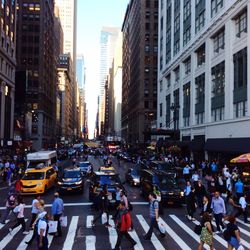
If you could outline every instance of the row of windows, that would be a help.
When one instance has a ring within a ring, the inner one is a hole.
[[[173,44],[173,51],[171,51],[171,26],[166,28],[166,44],[165,42],[166,48],[166,65],[171,61],[171,54],[173,53],[174,57],[180,50],[181,48],[180,40],[175,38],[179,36],[179,25],[180,27],[179,18],[179,13],[174,20],[174,35],[175,41]],[[235,26],[235,31],[236,39],[241,37],[245,33],[247,32],[247,10],[245,9],[238,15],[233,19]],[[217,54],[224,50],[225,42],[225,29],[224,27],[219,31],[211,38],[213,41],[213,48],[214,54]],[[192,34],[191,33],[191,24],[185,23],[186,20],[184,18],[183,25],[184,28],[183,33],[183,46],[186,46],[191,39]],[[198,32],[205,24],[205,9],[200,12],[195,21],[195,31]],[[213,13],[219,10],[223,5],[223,1],[215,0],[212,3],[213,9]],[[198,60],[198,66],[202,66],[205,62],[205,53],[203,49],[200,54]],[[191,5],[191,1],[187,0],[184,7],[188,9],[186,10],[187,19],[189,14],[189,5]],[[161,52],[163,49],[163,36],[161,35],[162,39],[161,40],[160,46]]]
[[[1,57],[0,60],[0,71],[5,74],[5,75],[11,79],[13,79],[14,75],[14,67],[9,64]]]

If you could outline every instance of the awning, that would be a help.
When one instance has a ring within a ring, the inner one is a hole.
[[[205,140],[205,136],[203,135],[199,136],[195,136],[193,140],[191,141],[189,145],[189,149],[193,151],[203,151],[204,149]]]
[[[207,139],[204,149],[211,152],[219,152],[238,153],[248,153],[250,150],[250,138],[219,138],[217,139]]]

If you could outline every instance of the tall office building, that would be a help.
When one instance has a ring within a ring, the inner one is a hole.
[[[0,50],[0,141],[0,148],[5,147],[13,142],[7,142],[13,139],[14,111],[15,81],[16,51],[16,1],[6,0],[8,1],[1,1],[0,8],[1,23],[0,26],[1,39]]]
[[[63,53],[67,54],[68,52],[71,55],[73,64],[73,70],[75,73],[76,67],[76,41],[77,13],[77,0],[55,0],[55,6],[56,4],[59,8],[59,14],[64,34],[64,46]]]
[[[76,75],[78,86],[79,88],[83,88],[85,85],[85,73],[84,56],[82,55],[77,55],[76,62]]]
[[[131,0],[128,6],[122,28],[123,34],[123,44],[122,95],[122,137],[129,143],[142,143],[147,141],[151,138],[146,133],[151,127],[152,122],[156,120],[157,99],[157,62],[158,40],[158,1],[144,0]]]
[[[119,34],[120,28],[116,27],[103,27],[101,31],[100,46],[100,70],[99,74],[100,80],[100,95],[99,116],[99,134],[102,135],[104,134],[104,129],[105,109],[105,86],[109,72],[109,70],[112,66],[112,61],[114,56],[114,52],[115,44]]]
[[[50,147],[55,145],[56,137],[56,96],[57,74],[57,60],[55,52],[54,7],[53,1],[45,0],[36,1],[28,0],[18,0],[17,17],[17,61],[16,86],[18,93],[16,97],[17,116],[25,117],[26,129],[25,134],[26,140],[33,140],[33,148],[37,150],[44,148]]]
[[[249,30],[250,10],[250,2],[246,0],[239,1],[235,0],[213,0],[209,1],[173,0],[161,1],[159,20],[160,24],[159,31],[159,46],[158,63],[159,67],[158,82],[158,127],[165,128],[174,128],[180,130],[180,136],[183,141],[190,141],[190,147],[196,159],[213,158],[229,158],[236,154],[249,151],[250,143],[250,132],[249,128],[250,122],[250,98],[249,83],[250,65],[247,61],[250,48],[250,34]]]

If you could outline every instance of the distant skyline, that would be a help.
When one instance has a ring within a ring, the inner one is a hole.
[[[97,108],[97,97],[99,93],[99,70],[100,44],[101,30],[103,26],[110,27],[122,27],[124,17],[129,0],[97,0],[85,1],[78,0],[77,15],[77,55],[81,54],[84,55],[85,64],[86,70],[86,99],[88,114],[89,137],[93,139],[94,132]]]

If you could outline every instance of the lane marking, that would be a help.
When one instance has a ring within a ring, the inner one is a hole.
[[[250,224],[244,222],[243,220],[236,218],[236,221],[244,225],[245,226],[250,228]]]
[[[166,249],[157,238],[153,232],[152,234],[151,241],[154,246],[157,250],[164,250]],[[142,215],[136,215],[136,216],[138,219],[141,225],[145,232],[148,232],[149,228],[149,226],[146,221]]]
[[[18,227],[12,230],[11,235],[9,232],[0,242],[0,249],[4,249],[9,242],[10,244],[10,242],[13,238],[19,231],[22,227],[20,224]],[[25,219],[25,223],[27,220],[28,219]]]
[[[92,215],[88,215],[86,221],[86,227],[88,228],[92,228],[91,222],[94,218],[94,216]]]
[[[135,230],[131,231],[129,231],[129,233],[131,236],[137,243],[134,247],[135,250],[144,250],[144,249],[138,236]]]
[[[200,243],[200,237],[192,230],[184,223],[176,216],[174,215],[168,215],[183,229],[193,238],[199,243]],[[209,250],[211,248],[208,245],[204,244],[203,248],[204,246],[204,248]]]
[[[86,236],[86,242],[85,240],[86,246],[86,250],[94,250],[97,248],[95,247],[96,241],[96,236],[91,235],[87,235],[89,236]]]
[[[6,223],[4,224],[0,224],[0,231],[5,225],[6,227],[6,224],[11,220],[6,220]]]
[[[49,248],[51,244],[54,237],[54,235],[47,234],[48,242],[48,248]]]
[[[193,250],[179,237],[180,236],[176,234],[164,220],[160,217],[159,220],[159,222],[163,224],[166,229],[166,233],[170,235],[173,240],[174,238],[174,240],[181,248],[182,249],[189,250]]]
[[[67,250],[72,249],[74,242],[75,237],[77,229],[77,227],[79,216],[73,216],[71,220],[71,221],[68,231],[64,244],[62,249],[65,250]]]
[[[91,202],[84,202],[82,203],[64,203],[64,207],[79,206],[89,206],[94,204]],[[146,202],[131,202],[132,205],[147,205],[150,203]],[[32,205],[25,205],[25,208],[32,208]],[[46,204],[45,207],[52,207],[52,204]],[[0,210],[4,210],[7,208],[5,207],[0,207]]]
[[[112,227],[108,227],[109,234],[109,238],[111,245],[112,250],[114,247],[115,249],[115,245],[117,241],[117,233],[115,227],[114,220],[110,219],[113,217],[109,216],[109,220],[108,222],[111,226]]]
[[[25,242],[25,241],[29,241],[32,237],[33,233],[33,230],[30,230],[30,233],[24,237],[24,238],[19,245],[16,250],[24,250],[28,248],[28,246]],[[35,240],[33,241],[36,241],[36,237]]]

